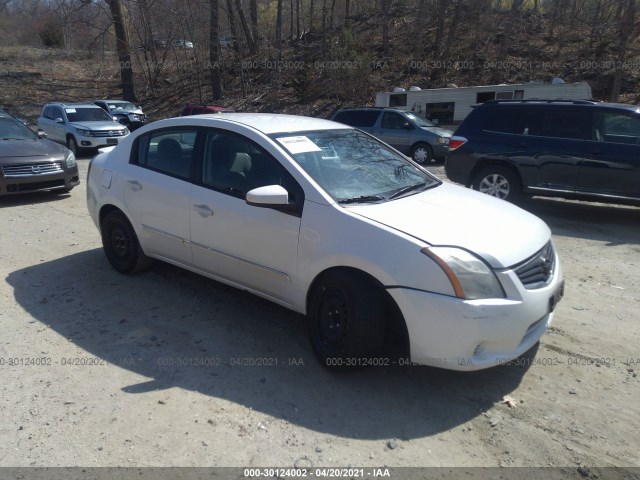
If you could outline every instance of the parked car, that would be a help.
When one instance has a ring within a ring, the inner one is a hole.
[[[93,102],[112,116],[120,123],[128,127],[131,132],[146,123],[146,117],[142,110],[142,107],[127,101],[119,100],[97,100]]]
[[[191,105],[186,105],[179,114],[179,116],[185,116],[205,114],[222,113],[233,113],[235,110],[220,106],[207,105],[193,104]]]
[[[39,128],[45,132],[51,140],[65,144],[76,156],[83,149],[94,149],[102,146],[115,145],[129,134],[128,128],[117,122],[101,108],[94,104],[74,103],[63,103],[56,102],[45,105],[37,122]]]
[[[553,311],[563,292],[562,270],[547,227],[543,221],[511,204],[443,182],[380,141],[356,129],[330,121],[296,116],[250,113],[171,118],[142,127],[116,147],[95,156],[89,167],[87,200],[89,213],[100,231],[106,258],[117,271],[130,274],[148,266],[151,258],[163,260],[265,298],[308,316],[312,347],[325,367],[340,369],[392,363],[380,355],[380,349],[391,337],[408,350],[406,360],[456,370],[472,370],[490,367],[523,354],[536,344],[553,318]]]
[[[48,140],[43,132],[36,134],[21,122],[10,115],[0,111],[0,196],[5,195],[43,191],[69,192],[80,183],[78,170],[74,154],[63,146]]]
[[[193,42],[187,40],[181,39],[176,39],[171,42],[171,48],[186,49],[192,49],[195,47],[194,46]]]
[[[435,159],[441,160],[445,159],[448,152],[449,139],[453,132],[437,126],[428,120],[413,113],[391,108],[373,108],[355,108],[339,110],[332,116],[332,120],[358,128],[375,136],[403,153],[412,157],[414,161],[421,164],[428,163]]]
[[[460,125],[450,143],[451,152],[446,164],[446,174],[453,181],[508,201],[515,201],[524,194],[587,199],[609,202],[636,202],[640,200],[640,107],[633,105],[614,104],[589,101],[521,100],[517,101],[489,101],[478,107]]]

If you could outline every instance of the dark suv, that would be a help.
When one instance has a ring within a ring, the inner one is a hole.
[[[445,168],[447,176],[453,181],[512,202],[523,194],[590,199],[619,203],[640,201],[640,106],[604,103],[589,101],[520,100],[516,101],[489,101],[474,109],[455,132],[450,142],[450,152]]]
[[[449,130],[439,127],[428,120],[409,111],[405,111],[389,108],[364,107],[339,110],[330,119],[358,128],[374,136],[390,145],[406,155],[411,156],[414,161],[421,164],[427,163],[434,159],[444,159],[448,153],[449,139],[453,132]]]

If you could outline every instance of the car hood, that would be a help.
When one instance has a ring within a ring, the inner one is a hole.
[[[81,122],[76,122],[69,124],[76,128],[91,130],[111,130],[118,131],[123,130],[122,125],[114,121],[85,121]]]
[[[0,159],[4,159],[11,158],[15,159],[24,158],[25,160],[42,159],[46,160],[46,157],[54,158],[64,158],[64,147],[48,140],[4,140],[0,142]]]
[[[434,246],[457,246],[471,251],[480,256],[494,268],[506,268],[521,262],[539,250],[550,240],[551,232],[547,225],[537,217],[505,201],[468,189],[444,183],[424,192],[384,203],[359,205],[346,207],[352,212],[408,234]]]
[[[450,137],[453,135],[453,131],[440,127],[420,127],[420,128],[438,135],[442,137]]]

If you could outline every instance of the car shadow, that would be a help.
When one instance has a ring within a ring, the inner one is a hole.
[[[473,419],[490,408],[519,385],[527,368],[519,366],[501,366],[484,371],[464,373],[417,366],[397,366],[375,367],[348,373],[336,373],[324,369],[315,358],[307,338],[304,317],[247,293],[166,264],[158,263],[151,271],[131,276],[120,275],[107,264],[101,249],[93,249],[12,272],[6,277],[18,304],[36,320],[46,325],[91,355],[146,377],[147,381],[132,385],[122,384],[117,387],[131,395],[177,387],[228,400],[312,430],[350,438],[373,439],[413,439],[442,432]]]
[[[0,196],[0,208],[9,208],[28,205],[33,205],[37,204],[54,202],[63,200],[74,194],[74,189],[70,192],[43,192],[29,193],[17,195]]]
[[[605,242],[607,246],[613,246],[625,244],[640,244],[640,208],[635,206],[617,205],[578,201],[572,201],[541,197],[534,197],[526,200],[520,206],[528,211],[541,218],[549,225],[555,234],[570,237],[588,239]]]

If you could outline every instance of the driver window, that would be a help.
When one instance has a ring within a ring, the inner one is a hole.
[[[407,120],[397,113],[393,112],[385,112],[383,116],[381,124],[382,128],[395,129],[404,129],[406,124],[408,124]]]

